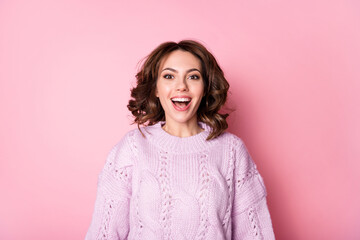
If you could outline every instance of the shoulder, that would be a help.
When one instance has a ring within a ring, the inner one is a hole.
[[[134,147],[134,143],[139,136],[139,130],[137,129],[133,129],[124,134],[122,138],[114,145],[112,146],[110,151],[109,152],[107,157],[106,166],[110,167],[123,167],[132,166],[133,164],[134,152],[135,154],[136,148]]]
[[[219,141],[219,143],[222,143],[228,145],[231,149],[233,151],[238,151],[245,148],[246,149],[244,141],[241,138],[234,134],[229,132],[224,132],[214,140]]]
[[[230,156],[231,156],[234,165],[237,170],[238,173],[245,173],[252,169],[256,169],[256,165],[253,160],[247,148],[243,139],[242,139],[236,135],[228,132],[224,132],[223,134],[218,137],[220,137],[224,139],[221,141],[226,141],[229,145]]]
[[[113,147],[112,151],[118,151],[116,152],[127,151],[136,151],[136,146],[138,142],[145,138],[143,134],[141,134],[145,132],[146,127],[141,127],[140,130],[137,128],[130,130],[123,135],[123,136]]]

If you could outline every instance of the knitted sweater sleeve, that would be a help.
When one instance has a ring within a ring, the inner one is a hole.
[[[232,240],[249,239],[264,240],[275,239],[270,216],[266,200],[266,196],[267,194],[263,179],[259,173],[244,143],[240,140],[240,145],[237,149],[236,153],[235,170],[235,175],[234,200],[232,214]]]
[[[104,239],[111,240],[115,239],[119,240],[126,239],[129,232],[129,205],[131,194],[132,162],[132,156],[129,141],[129,139],[125,136],[119,143],[114,146],[108,155],[106,162],[98,178],[98,187],[94,210],[91,223],[85,238],[87,240],[97,240]]]

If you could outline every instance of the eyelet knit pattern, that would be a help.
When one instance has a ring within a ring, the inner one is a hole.
[[[109,232],[110,230],[110,222],[114,214],[114,209],[115,201],[110,199],[111,200],[107,200],[104,206],[104,212],[102,220],[101,229],[97,238],[98,239],[105,240],[110,238]]]
[[[229,219],[231,215],[231,207],[232,207],[231,203],[233,199],[231,196],[232,196],[233,190],[233,179],[234,171],[235,155],[236,149],[238,149],[240,144],[239,143],[235,137],[231,137],[229,140],[229,145],[228,143],[229,151],[229,161],[228,166],[229,164],[228,171],[226,177],[227,185],[229,193],[228,204],[228,205],[224,219],[222,225],[226,228],[224,229],[228,229]]]
[[[135,200],[134,198],[135,205],[136,219],[137,217],[136,225],[138,230],[136,234],[136,239],[141,239],[142,237],[143,224],[141,218],[140,219],[139,206],[139,196],[136,196]],[[136,142],[135,133],[136,132],[132,131],[128,133],[129,139],[129,143],[131,151],[132,149],[133,156],[138,157],[138,148]]]
[[[250,223],[252,231],[252,236],[253,234],[254,239],[259,240],[263,239],[259,230],[258,219],[257,214],[254,208],[252,206],[248,211],[248,216]]]
[[[257,170],[255,165],[252,165],[251,168],[246,173],[240,174],[239,175],[236,182],[237,188],[241,188],[243,184],[247,182],[250,179],[254,177],[255,177],[255,175],[259,174],[258,170]]]
[[[196,239],[199,240],[207,239],[207,232],[209,223],[208,222],[208,201],[207,201],[209,193],[209,184],[210,178],[207,165],[208,158],[208,154],[203,152],[200,156],[200,186],[199,195],[198,200],[199,198],[200,212],[200,225]]]
[[[170,189],[169,174],[167,170],[168,161],[167,152],[163,151],[159,151],[160,161],[160,165],[159,178],[161,193],[161,200],[162,198],[161,206],[160,223],[163,228],[164,232],[164,239],[171,239],[171,219],[172,201],[170,192]]]
[[[198,240],[212,239],[235,240],[247,238],[258,239],[274,239],[271,220],[266,201],[266,192],[264,182],[257,169],[242,140],[231,133],[224,133],[215,139],[208,141],[206,139],[211,130],[205,123],[198,123],[205,130],[193,136],[182,138],[170,135],[161,128],[162,122],[141,129],[145,137],[136,129],[129,132],[122,139],[110,152],[98,180],[98,189],[92,221],[85,239],[150,240],[154,239],[173,240],[193,239]]]

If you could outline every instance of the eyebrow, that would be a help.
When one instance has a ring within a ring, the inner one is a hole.
[[[186,73],[188,73],[194,71],[199,71],[197,72],[201,73],[200,70],[197,69],[197,68],[193,68],[186,71]],[[166,70],[172,71],[173,72],[178,73],[178,71],[172,68],[166,68],[161,71],[162,72]]]

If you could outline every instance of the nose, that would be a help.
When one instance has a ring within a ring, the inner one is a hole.
[[[179,91],[184,92],[182,91],[187,91],[188,89],[187,82],[186,84],[186,79],[182,79],[181,77],[177,83],[176,90]]]

